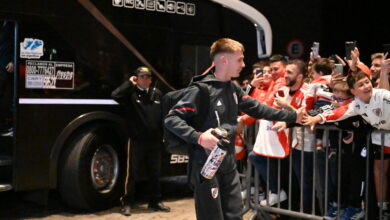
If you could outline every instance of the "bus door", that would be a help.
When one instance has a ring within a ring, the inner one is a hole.
[[[9,20],[5,20],[0,19],[0,192],[12,189],[11,180],[12,182],[13,146],[14,127],[15,99],[15,76],[17,71],[15,59],[16,41],[16,33],[15,22]]]

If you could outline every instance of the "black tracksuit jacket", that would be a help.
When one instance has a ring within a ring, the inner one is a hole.
[[[278,121],[295,122],[296,118],[296,113],[282,110],[278,110],[268,106],[261,104],[256,100],[244,94],[241,88],[230,81],[226,82],[218,81],[211,72],[207,74],[194,77],[193,82],[200,81],[207,84],[209,89],[210,97],[200,97],[200,91],[198,86],[191,86],[186,90],[182,99],[176,104],[165,118],[165,126],[172,132],[181,137],[189,143],[197,144],[198,139],[201,133],[211,128],[221,127],[227,130],[230,143],[227,149],[228,153],[225,158],[218,171],[224,173],[232,172],[235,168],[235,150],[234,146],[235,140],[237,121],[237,116],[239,112],[243,112],[255,118],[264,118],[273,121]],[[187,123],[188,119],[195,116],[199,112],[198,107],[201,101],[208,101],[205,99],[210,99],[210,105],[208,114],[203,117],[207,117],[204,124],[198,132]],[[196,155],[194,159],[203,164],[208,155],[204,154],[201,159]],[[195,151],[204,152],[203,147],[197,146]]]

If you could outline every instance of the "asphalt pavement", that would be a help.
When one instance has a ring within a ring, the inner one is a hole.
[[[92,212],[86,212],[74,209],[67,206],[63,203],[60,196],[57,192],[54,190],[49,192],[49,198],[46,206],[39,205],[25,199],[29,193],[23,192],[10,192],[0,193],[0,219],[8,220],[13,219],[106,219],[128,219],[129,217],[124,216],[120,213],[120,209],[119,205],[113,207],[107,210]],[[138,206],[133,210],[130,219],[140,220],[157,219],[177,219],[188,220],[195,219],[194,205],[192,197],[192,191],[187,187],[185,178],[181,177],[165,179],[162,182],[162,192],[164,204],[171,207],[171,213],[153,212],[147,209],[147,202],[140,188],[140,193],[137,193],[137,200]]]

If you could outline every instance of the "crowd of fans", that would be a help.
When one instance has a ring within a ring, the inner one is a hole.
[[[253,147],[248,157],[259,173],[263,182],[262,191],[268,190],[266,198],[260,202],[260,206],[272,206],[288,199],[286,192],[288,188],[287,181],[283,177],[283,172],[288,172],[287,165],[288,156],[292,154],[292,171],[302,192],[303,200],[301,210],[306,213],[312,213],[313,202],[312,198],[328,201],[327,210],[323,210],[324,219],[335,219],[339,215],[341,219],[358,219],[364,217],[367,212],[364,203],[369,202],[378,206],[372,206],[371,217],[389,216],[388,192],[388,171],[390,155],[390,134],[385,134],[381,143],[381,136],[378,130],[389,130],[390,121],[388,111],[390,103],[389,81],[390,61],[385,53],[375,53],[371,55],[371,66],[364,64],[360,59],[360,51],[355,47],[351,52],[351,59],[341,58],[337,55],[325,58],[311,54],[308,62],[297,59],[290,60],[286,57],[281,55],[273,55],[267,60],[262,60],[254,64],[252,74],[241,84],[248,95],[256,99],[260,102],[275,108],[293,111],[301,107],[305,108],[307,113],[304,119],[304,126],[264,120],[257,121],[246,114],[238,118],[238,133],[242,134],[245,129],[256,121],[256,134],[244,141]],[[364,190],[366,179],[366,159],[368,153],[373,159],[370,169],[373,174],[372,195],[369,201],[365,201]],[[316,123],[334,124],[343,131],[339,133],[335,131],[325,132],[320,129],[314,129]],[[279,183],[277,177],[278,158],[281,162],[282,177]],[[367,135],[371,131],[371,151],[367,151]],[[329,165],[327,183],[325,184],[325,159]],[[341,168],[341,185],[338,186],[337,173]],[[316,181],[315,188],[316,196],[313,198],[313,181]],[[340,205],[337,198],[338,187],[341,195]],[[337,158],[341,158],[341,167],[337,166]],[[317,162],[313,163],[314,153],[318,156]],[[318,175],[313,179],[313,168]],[[341,147],[339,148],[339,134],[341,134]],[[327,184],[327,195],[324,195],[324,188]]]

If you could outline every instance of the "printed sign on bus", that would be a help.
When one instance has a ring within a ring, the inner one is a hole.
[[[74,63],[72,62],[45,61],[26,60],[26,70],[25,87],[31,89],[74,89]]]
[[[196,9],[196,5],[193,3],[188,3],[180,1],[170,0],[113,0],[112,4],[114,7],[118,7],[133,8],[140,10],[154,11],[175,14],[191,16],[195,16]]]
[[[43,49],[44,43],[42,40],[30,38],[25,38],[23,42],[20,43],[20,57],[22,58],[37,59],[43,56]]]

